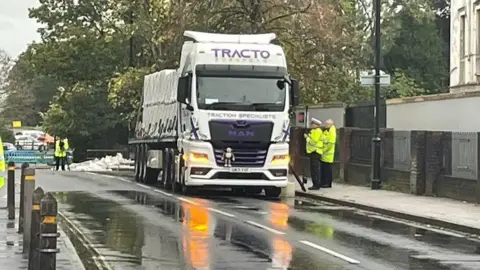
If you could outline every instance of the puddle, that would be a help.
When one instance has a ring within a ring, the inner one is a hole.
[[[199,198],[193,198],[199,205],[184,203],[160,196],[133,191],[115,191],[113,192],[99,192],[94,195],[80,192],[64,193],[59,199],[59,207],[65,214],[87,237],[107,261],[116,269],[249,269],[307,269],[316,270],[345,269],[344,264],[336,261],[330,255],[322,254],[314,256],[302,249],[297,249],[285,238],[271,234],[241,222],[235,223],[212,214],[207,209],[207,202]]]

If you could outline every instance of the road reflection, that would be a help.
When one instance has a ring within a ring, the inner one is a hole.
[[[209,212],[204,206],[199,206],[183,202],[181,205],[182,209],[180,214],[183,227],[182,242],[183,251],[186,258],[194,269],[202,270],[206,270],[210,269],[210,261],[208,241],[211,236],[211,230],[216,226],[212,222]]]
[[[290,243],[282,237],[275,234],[272,240],[272,247],[273,251],[272,258],[272,267],[276,269],[288,269],[290,265],[292,258],[292,253],[293,249]],[[277,229],[284,230],[288,228],[289,206],[284,203],[270,203],[269,208],[268,220],[272,226]]]

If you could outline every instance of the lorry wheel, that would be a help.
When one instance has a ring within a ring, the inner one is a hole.
[[[166,190],[170,190],[172,189],[171,168],[171,162],[170,153],[169,149],[165,149],[164,152],[164,161],[165,161],[164,165],[163,169],[164,167],[163,173],[165,177],[164,178],[164,187]]]
[[[145,172],[144,173],[145,169],[144,163],[145,163],[144,153],[144,149],[143,145],[139,145],[139,173],[138,182],[143,182],[143,180]]]
[[[273,187],[269,187],[271,188],[265,188],[265,194],[267,197],[278,198],[280,196],[281,192],[281,188]]]
[[[160,171],[159,169],[149,168],[147,167],[146,169],[145,184],[150,185],[151,185],[155,184],[158,180],[158,178]]]
[[[141,181],[142,183],[146,183],[147,173],[147,168],[148,170],[147,164],[148,152],[148,148],[146,144],[144,144],[142,154],[143,152],[142,159],[142,170]]]
[[[135,180],[137,182],[139,182],[140,176],[140,150],[138,145],[136,146],[135,147]]]
[[[196,193],[197,189],[196,187],[186,186],[184,183],[182,186],[182,194],[187,195],[194,195]]]

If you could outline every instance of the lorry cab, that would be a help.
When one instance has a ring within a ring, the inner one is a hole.
[[[136,150],[141,160],[136,166],[137,179],[149,182],[155,182],[161,169],[163,182],[174,182],[172,187],[179,185],[184,191],[205,187],[225,187],[247,190],[252,193],[260,193],[263,189],[268,196],[279,196],[281,189],[287,185],[289,157],[290,110],[299,103],[298,82],[288,75],[285,53],[280,46],[271,42],[276,39],[276,34],[234,35],[185,31],[184,36],[189,39],[183,44],[178,70],[164,70],[145,76],[141,113],[137,122],[135,143],[140,144]],[[167,139],[174,139],[174,145]]]

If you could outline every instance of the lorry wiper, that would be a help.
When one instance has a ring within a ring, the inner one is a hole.
[[[226,107],[230,105],[238,105],[242,103],[232,102],[216,102],[214,103],[209,104],[204,108],[209,109],[214,109],[214,108],[218,109]]]

